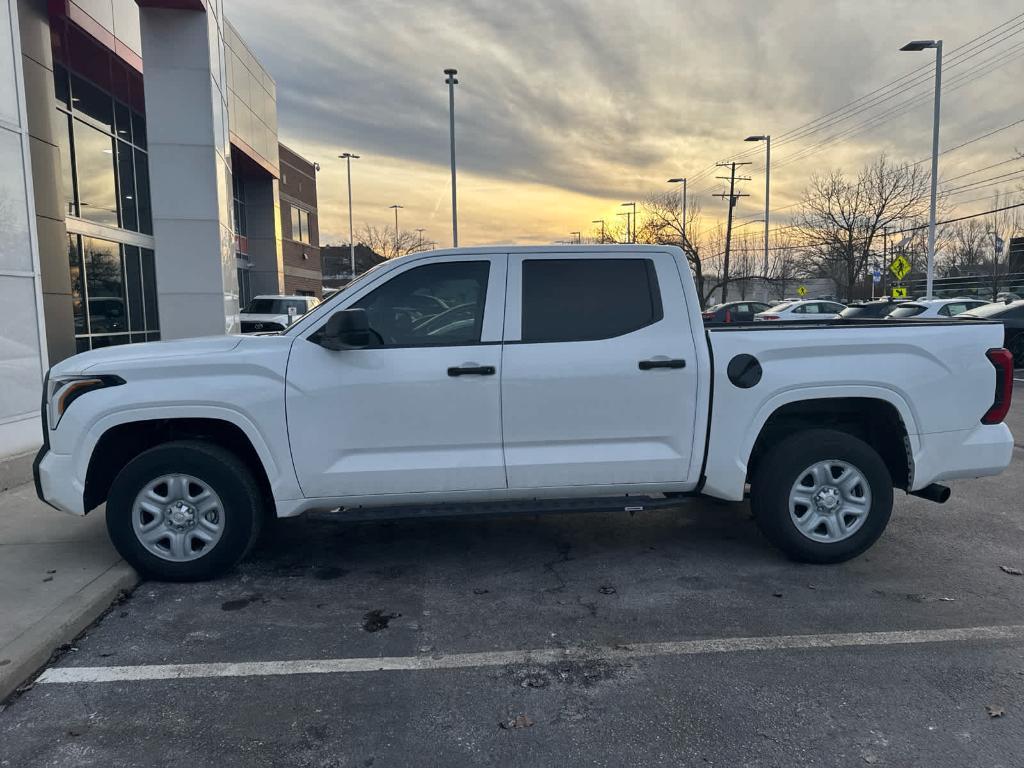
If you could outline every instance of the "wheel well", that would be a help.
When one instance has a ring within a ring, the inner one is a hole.
[[[105,502],[114,479],[129,462],[144,451],[167,442],[186,439],[206,441],[220,446],[232,452],[245,463],[259,486],[269,514],[274,515],[273,495],[264,466],[250,440],[240,428],[229,422],[216,419],[194,418],[146,420],[118,425],[107,430],[98,441],[91,456],[85,482],[84,507],[87,512]]]
[[[888,468],[895,487],[905,489],[909,487],[911,473],[909,448],[906,427],[897,409],[887,401],[871,398],[827,398],[798,401],[782,406],[773,413],[761,429],[748,462],[748,482],[759,461],[780,440],[797,431],[807,428],[827,428],[851,434],[872,446],[879,454]]]

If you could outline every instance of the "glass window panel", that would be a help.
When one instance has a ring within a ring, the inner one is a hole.
[[[107,131],[112,132],[114,128],[113,113],[113,101],[110,94],[73,73],[70,75],[72,104],[73,110],[90,118]]]
[[[128,301],[129,323],[129,330],[134,332],[145,330],[144,298],[139,247],[124,245],[123,250],[125,279]]]
[[[3,15],[4,23],[0,25],[0,117],[12,124],[19,124],[19,109],[15,75],[16,68],[21,66],[20,62],[15,62],[12,34],[12,27],[9,21],[9,16]],[[17,34],[18,28],[14,24],[13,33]],[[8,10],[5,2],[4,11]]]
[[[65,215],[78,216],[78,208],[74,193],[74,183],[71,138],[71,118],[63,112],[58,111],[55,127],[55,131],[61,160],[61,181]]]
[[[132,141],[131,118],[131,114],[129,109],[125,104],[115,100],[114,104],[115,126],[115,132],[118,138],[127,141]]]
[[[296,207],[291,207],[291,240],[300,240],[301,227],[299,217],[299,211]]]
[[[127,322],[124,277],[119,246],[115,243],[94,238],[82,237],[82,244],[86,278],[87,304],[90,333],[95,334],[127,331]]]
[[[54,79],[55,95],[57,103],[66,108],[70,108],[70,95],[67,70],[61,65],[55,63],[54,68]]]
[[[32,269],[31,253],[29,247],[29,222],[27,198],[25,184],[25,165],[20,136],[14,132],[0,128],[0,269],[28,271]]]
[[[149,235],[153,234],[150,201],[150,191],[148,169],[148,158],[146,154],[136,149],[135,154],[136,194],[136,206],[138,218],[139,231]]]
[[[660,320],[662,311],[653,262],[647,259],[553,259],[524,261],[522,269],[522,340],[528,342],[559,342],[607,339],[630,333]]]
[[[480,342],[489,269],[488,261],[436,263],[412,268],[392,278],[353,305],[366,310],[375,345],[398,346],[462,345]]]
[[[98,223],[118,227],[113,138],[76,119],[74,123],[74,141],[80,212],[81,217]]]
[[[132,127],[133,141],[135,145],[143,149],[147,148],[147,140],[146,121],[144,116],[138,112],[132,110]]]
[[[135,343],[142,343],[146,341],[146,334],[142,333],[132,333],[130,336],[130,342],[134,344]]]
[[[76,353],[81,353],[87,351],[89,351],[91,347],[90,343],[90,339],[87,337],[76,338]]]
[[[153,333],[146,333],[146,342],[159,341],[160,339],[160,334],[157,332]]]
[[[146,330],[159,331],[159,324],[154,254],[153,249],[140,248],[143,280],[143,292]]]
[[[68,235],[68,252],[75,334],[80,335],[88,332],[84,300],[82,266],[78,235]]]
[[[138,231],[138,222],[135,189],[133,151],[132,147],[124,142],[117,141],[118,186],[121,226],[126,229]]]

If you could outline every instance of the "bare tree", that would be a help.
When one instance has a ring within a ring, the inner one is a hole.
[[[404,230],[399,230],[397,238],[393,228],[364,224],[356,235],[356,240],[387,259],[391,259],[411,253],[428,250],[432,244],[424,241],[419,232]]]
[[[697,289],[703,305],[719,285],[714,276],[717,271],[717,264],[724,249],[713,234],[702,232],[700,207],[698,203],[692,203],[687,206],[685,227],[682,221],[681,200],[676,192],[664,192],[647,197],[641,202],[638,212],[637,241],[641,243],[678,245],[685,253],[696,283]],[[710,268],[712,280],[706,279]]]
[[[928,175],[921,165],[891,163],[884,155],[865,167],[852,181],[840,170],[833,170],[823,175],[814,175],[804,194],[796,219],[806,250],[807,264],[817,275],[833,279],[844,298],[851,299],[859,281],[866,273],[872,254],[872,245],[883,229],[914,218],[922,214],[928,198]]]

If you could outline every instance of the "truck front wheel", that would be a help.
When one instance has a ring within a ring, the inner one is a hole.
[[[234,454],[216,445],[197,441],[178,441],[157,446],[142,453],[129,462],[114,479],[107,502],[106,519],[109,536],[121,556],[145,577],[168,581],[194,581],[212,578],[227,572],[247,553],[258,535],[262,518],[262,504],[258,486],[248,469]]]
[[[851,435],[834,430],[810,429],[792,435],[768,448],[751,477],[751,507],[759,528],[770,541],[794,560],[813,563],[834,563],[846,561],[864,552],[880,537],[890,518],[893,501],[892,479],[884,461],[870,445]]]

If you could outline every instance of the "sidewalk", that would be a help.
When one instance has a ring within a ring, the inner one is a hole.
[[[101,508],[82,518],[76,518],[57,511],[39,501],[30,483],[0,493],[0,702],[4,699],[44,664],[55,649],[71,640],[97,618],[123,590],[131,590],[138,582],[138,576],[119,556],[108,541]]]

